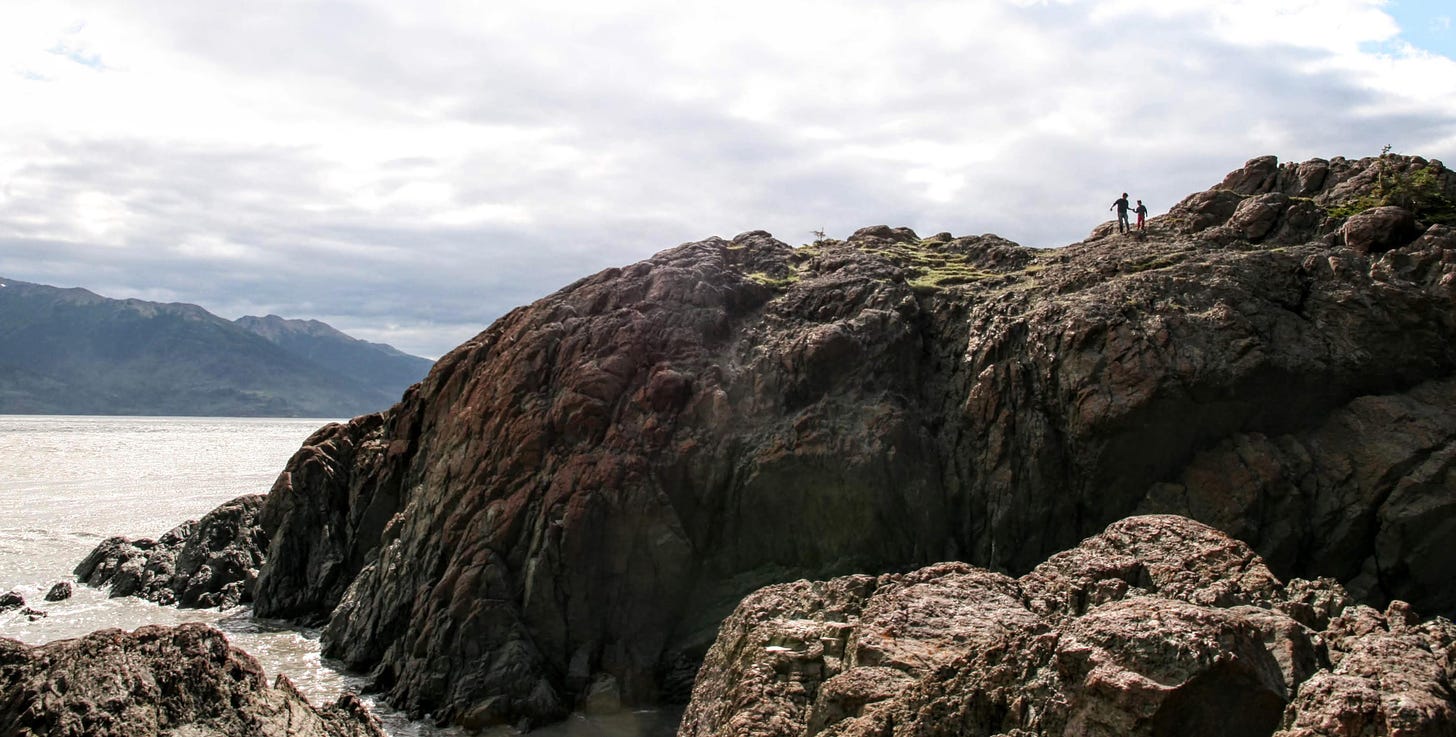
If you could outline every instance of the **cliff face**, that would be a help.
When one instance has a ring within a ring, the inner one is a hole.
[[[1383,187],[1388,177],[1420,173],[1456,201],[1456,176],[1433,161],[1389,157],[1283,165],[1258,158],[1214,189],[1189,198],[1136,237],[1101,227],[1086,241],[1056,250],[1029,250],[993,236],[921,238],[906,229],[866,228],[848,239],[793,248],[760,232],[682,245],[627,268],[604,271],[508,315],[450,354],[391,411],[324,429],[294,457],[266,504],[265,527],[276,530],[256,590],[256,614],[326,621],[326,653],[374,673],[397,705],[469,725],[553,718],[593,694],[639,702],[684,697],[720,620],[748,590],[797,577],[895,570],[951,559],[1019,572],[1133,512],[1181,513],[1229,530],[1261,552],[1279,575],[1334,575],[1372,604],[1398,596],[1431,613],[1456,610],[1449,538],[1456,528],[1456,231],[1402,211],[1344,216],[1338,208]]]

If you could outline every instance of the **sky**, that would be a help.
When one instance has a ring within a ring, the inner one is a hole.
[[[1160,213],[1260,154],[1287,160],[1377,155],[1383,147],[1456,163],[1456,8],[1449,0],[951,0],[642,0],[512,3],[457,0],[255,0],[245,3],[206,0],[0,0],[0,276],[124,297],[195,303],[229,319],[252,313],[322,320],[353,335],[433,359],[474,335],[503,313],[601,269],[632,263],[680,243],[763,228],[791,245],[880,223],[965,236],[991,232],[1029,246],[1054,247],[1084,239],[1123,190]]]

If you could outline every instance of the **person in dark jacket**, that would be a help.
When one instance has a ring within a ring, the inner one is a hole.
[[[1122,193],[1121,197],[1115,201],[1109,209],[1116,209],[1118,216],[1119,233],[1126,233],[1129,229],[1129,223],[1128,212],[1130,207],[1127,193]]]
[[[1145,221],[1148,210],[1139,198],[1137,201],[1137,206],[1134,211],[1137,217],[1136,224],[1136,229],[1139,231],[1143,231],[1145,226]]]

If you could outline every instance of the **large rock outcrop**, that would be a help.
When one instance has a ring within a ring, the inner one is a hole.
[[[1393,602],[1384,613],[1354,602],[1330,579],[1279,581],[1250,547],[1202,524],[1171,515],[1128,518],[1016,578],[959,563],[942,563],[905,574],[867,575],[774,585],[748,596],[726,621],[707,657],[679,733],[683,737],[869,737],[1035,735],[1230,737],[1335,737],[1456,734],[1456,625],[1441,617],[1421,623],[1404,602]]]
[[[448,355],[390,411],[321,430],[289,464],[265,507],[276,528],[256,589],[256,613],[325,622],[326,653],[372,673],[397,706],[468,725],[552,719],[592,695],[636,703],[684,696],[721,619],[745,593],[767,583],[852,572],[886,572],[952,559],[1019,573],[1113,521],[1138,512],[1180,513],[1228,528],[1263,554],[1280,576],[1333,575],[1375,606],[1398,596],[1433,614],[1456,609],[1448,539],[1456,522],[1456,243],[1449,228],[1419,219],[1415,240],[1356,250],[1345,244],[1340,208],[1373,192],[1390,172],[1419,174],[1456,199],[1456,176],[1434,161],[1388,157],[1282,165],[1262,158],[1150,222],[1146,234],[1116,235],[1105,225],[1084,242],[1053,250],[1027,249],[993,236],[925,238],[883,225],[796,249],[759,231],[682,245],[627,268],[606,270],[508,315]]]
[[[313,707],[283,675],[269,688],[257,661],[231,646],[220,632],[200,624],[187,624],[172,628],[151,625],[129,633],[114,629],[95,632],[82,638],[31,647],[14,640],[0,639],[0,734],[45,737],[353,737],[385,737],[375,720],[357,698],[349,694],[323,709]]]

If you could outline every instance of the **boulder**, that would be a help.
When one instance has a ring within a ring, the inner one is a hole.
[[[1185,233],[1196,233],[1225,223],[1233,216],[1245,199],[1236,192],[1226,189],[1214,189],[1189,196],[1170,210],[1170,214],[1178,221],[1180,230]]]
[[[1285,211],[1289,206],[1289,198],[1282,193],[1275,192],[1245,198],[1238,206],[1227,222],[1227,226],[1239,238],[1250,241],[1259,241],[1274,231]]]
[[[1265,155],[1247,161],[1241,169],[1229,173],[1218,187],[1242,195],[1255,195],[1267,193],[1276,186],[1279,170],[1277,156]]]
[[[63,581],[55,584],[50,588],[45,596],[45,600],[51,602],[63,601],[70,598],[73,593],[73,588],[70,582]]]
[[[1168,735],[1251,737],[1332,734],[1447,734],[1456,724],[1456,701],[1449,664],[1456,655],[1456,626],[1441,617],[1423,623],[1401,602],[1384,612],[1353,604],[1332,580],[1282,583],[1247,545],[1184,517],[1148,516],[1126,519],[1016,579],[961,564],[939,564],[908,573],[781,584],[754,592],[726,619],[704,664],[678,733],[684,737],[860,735]],[[1312,620],[1310,601],[1337,602]]]
[[[195,735],[230,737],[383,737],[384,733],[362,703],[353,695],[344,695],[335,704],[319,709],[311,705],[286,677],[280,676],[270,688],[256,660],[230,645],[222,633],[201,624],[186,624],[173,628],[150,625],[129,633],[113,629],[98,631],[81,638],[32,647],[0,637],[0,710],[0,733],[57,737],[153,737]]]
[[[1342,229],[1345,244],[1359,253],[1370,254],[1383,252],[1409,244],[1421,234],[1413,214],[1404,208],[1392,206],[1383,206],[1369,209],[1351,216],[1345,223]]]
[[[21,608],[25,605],[25,600],[17,591],[11,591],[4,594],[0,594],[0,614],[9,611]]]
[[[74,570],[79,581],[90,586],[111,586],[110,596],[135,596],[159,603],[194,608],[228,608],[252,601],[253,588],[270,538],[259,515],[263,505],[264,495],[249,495],[225,503],[198,520],[182,524],[155,540],[112,537],[98,545]]]
[[[1282,170],[1280,178],[1283,185],[1283,191],[1292,197],[1311,197],[1321,192],[1331,169],[1329,162],[1323,159],[1312,159],[1307,161],[1290,165],[1287,170]]]

